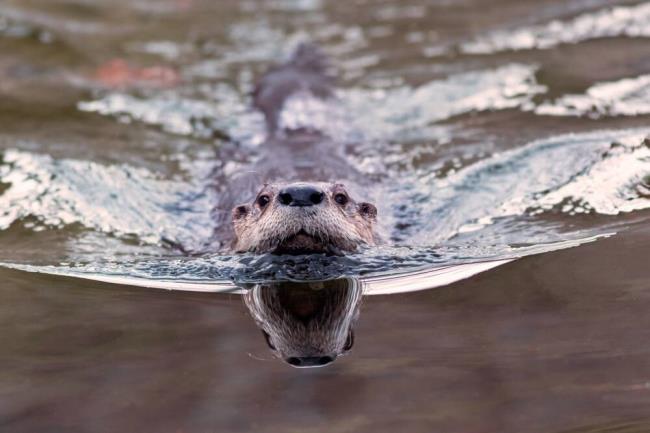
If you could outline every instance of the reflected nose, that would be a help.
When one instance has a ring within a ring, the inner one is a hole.
[[[279,200],[282,205],[291,206],[311,206],[316,205],[322,202],[325,196],[324,192],[320,189],[311,185],[305,185],[295,185],[289,186],[281,190],[278,195]]]
[[[326,356],[304,357],[290,357],[286,359],[287,363],[295,367],[313,367],[324,366],[331,363],[336,359],[336,355],[332,356]]]

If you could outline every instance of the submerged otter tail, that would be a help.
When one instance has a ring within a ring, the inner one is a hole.
[[[319,75],[324,79],[330,79],[327,75],[327,70],[329,66],[328,60],[320,48],[314,44],[306,43],[302,43],[297,47],[287,64],[299,70]]]
[[[324,101],[333,96],[333,79],[328,73],[329,64],[327,58],[318,47],[312,44],[303,43],[295,51],[289,60],[285,63],[272,68],[264,74],[258,82],[253,93],[253,105],[265,115],[268,131],[271,136],[284,127],[280,123],[282,112],[287,102],[292,96],[299,94],[309,97],[314,100]]]

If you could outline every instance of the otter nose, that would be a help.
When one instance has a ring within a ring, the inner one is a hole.
[[[286,359],[286,362],[295,367],[315,367],[324,366],[331,363],[336,359],[336,355],[332,356],[326,356],[304,357],[290,357]]]
[[[287,206],[311,206],[316,205],[322,202],[324,198],[324,192],[318,188],[310,185],[292,185],[294,186],[289,186],[281,190],[278,195],[280,203]]]

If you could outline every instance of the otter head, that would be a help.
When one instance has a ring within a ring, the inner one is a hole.
[[[377,211],[374,205],[364,202],[358,203],[352,199],[343,184],[315,183],[292,183],[290,184],[267,184],[262,187],[253,203],[238,206],[233,209],[232,216],[235,234],[234,250],[238,252],[289,254],[324,253],[339,254],[356,250],[359,245],[373,245],[375,241],[374,226]]]

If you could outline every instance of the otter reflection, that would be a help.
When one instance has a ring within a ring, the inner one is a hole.
[[[362,292],[360,283],[352,279],[338,279],[329,281],[313,282],[280,282],[255,285],[244,293],[243,299],[251,314],[261,329],[269,347],[276,355],[294,367],[310,367],[323,366],[331,363],[340,355],[347,353],[352,348],[354,341],[353,326],[358,314]]]

